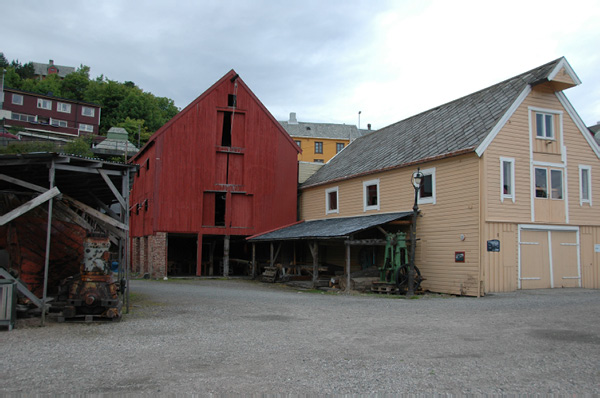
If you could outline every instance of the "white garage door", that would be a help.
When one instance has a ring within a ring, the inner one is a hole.
[[[520,235],[520,257],[519,276],[520,288],[527,289],[568,287],[581,287],[581,277],[579,259],[578,231],[552,230],[532,230],[522,229]]]

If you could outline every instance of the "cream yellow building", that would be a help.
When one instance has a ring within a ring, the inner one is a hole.
[[[581,83],[564,57],[467,96],[409,118],[357,139],[301,185],[301,218],[306,221],[300,225],[313,230],[294,235],[285,229],[273,232],[263,240],[304,239],[313,242],[309,250],[320,253],[319,261],[340,264],[349,261],[352,271],[359,269],[364,249],[352,246],[356,236],[369,228],[376,233],[373,222],[382,221],[377,227],[381,232],[406,224],[415,198],[410,176],[418,169],[426,176],[418,196],[420,214],[417,225],[416,263],[425,279],[421,286],[429,291],[478,296],[491,292],[504,292],[523,289],[573,287],[600,288],[600,184],[596,184],[600,167],[600,148],[562,91]],[[322,238],[328,226],[345,220],[352,221],[353,229],[348,229],[338,246]],[[375,249],[371,257],[375,264],[381,265],[382,258]]]

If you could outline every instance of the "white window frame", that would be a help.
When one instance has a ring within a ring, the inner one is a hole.
[[[47,99],[39,98],[38,97],[37,104],[37,108],[49,110],[52,110],[52,101]]]
[[[80,123],[79,126],[79,131],[92,132],[94,131],[93,125]]]
[[[95,115],[95,109],[90,107],[82,106],[81,111],[82,116],[90,117],[94,117]],[[86,112],[86,111],[89,113],[88,115]]]
[[[514,204],[516,199],[515,190],[515,159],[513,158],[500,157],[500,198],[503,203],[505,199],[510,199]],[[510,182],[511,192],[510,194],[504,194],[504,166],[505,162],[510,164],[511,180]]]
[[[325,193],[326,197],[326,204],[325,202],[326,208],[326,214],[339,214],[339,187],[337,186],[332,188],[326,189]],[[333,192],[337,193],[336,194],[336,209],[330,209],[330,193],[332,193]]]
[[[419,171],[424,175],[422,176],[431,176],[432,182],[432,197],[426,197],[422,198],[421,195],[420,188],[418,194],[418,204],[436,204],[436,169],[434,166],[433,168],[425,169]]]
[[[372,179],[374,180],[363,181],[363,206],[364,212],[374,210],[380,210],[380,203],[381,199],[380,194],[380,179]],[[367,204],[368,196],[368,192],[367,187],[372,185],[376,185],[377,189],[377,204],[368,206]]]
[[[550,140],[556,140],[556,125],[555,118],[556,114],[551,112],[537,110],[534,111],[535,119],[535,127],[536,125],[535,133],[537,139]],[[538,123],[537,118],[541,114],[543,122],[542,131],[544,135],[540,136],[537,134],[538,128]],[[547,131],[546,126],[546,120],[548,116],[552,122],[552,129],[550,137],[546,135]]]
[[[550,175],[548,168],[544,167],[534,167],[534,179],[533,183],[534,193],[534,198],[537,199],[549,199],[551,195],[551,191],[549,179],[549,173]],[[536,171],[537,169],[544,170],[545,172],[545,177],[546,185],[545,183],[546,189],[546,196],[545,198],[537,196],[537,180]]]
[[[13,93],[12,96],[12,104],[17,105],[23,106],[23,97],[22,95]]]
[[[592,183],[591,170],[591,166],[583,165],[579,165],[579,187],[580,207],[585,203],[589,204],[589,206],[592,206]],[[586,171],[588,179],[587,183],[588,197],[587,199],[583,197],[583,171]]]
[[[57,127],[68,127],[68,123],[67,121],[51,118],[50,121],[50,125]]]
[[[551,169],[548,169],[548,175],[547,173],[549,184],[549,194],[548,198],[552,200],[565,200],[565,183],[564,178],[565,172],[561,169],[549,168]],[[554,172],[560,172],[561,178],[561,198],[555,198],[553,197],[553,193],[554,187],[552,181],[552,173]]]
[[[60,102],[58,102],[57,105],[57,111],[59,112],[71,114],[71,104]]]

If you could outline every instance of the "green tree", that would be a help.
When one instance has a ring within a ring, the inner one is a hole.
[[[3,53],[0,53],[0,68],[7,68],[9,66],[9,62],[8,61],[5,57]]]
[[[61,87],[61,96],[65,98],[79,101],[83,101],[90,82],[89,75],[90,68],[87,66],[82,65],[74,72],[69,74],[62,80]]]
[[[87,157],[95,157],[91,149],[92,138],[88,136],[82,136],[64,145],[60,151],[65,154],[70,154]]]

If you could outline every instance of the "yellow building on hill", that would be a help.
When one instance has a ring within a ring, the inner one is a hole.
[[[296,113],[291,111],[289,121],[279,121],[284,128],[302,150],[297,159],[304,162],[326,163],[339,152],[355,139],[367,133],[371,132],[369,124],[369,130],[360,130],[354,125],[326,123],[297,122]]]

